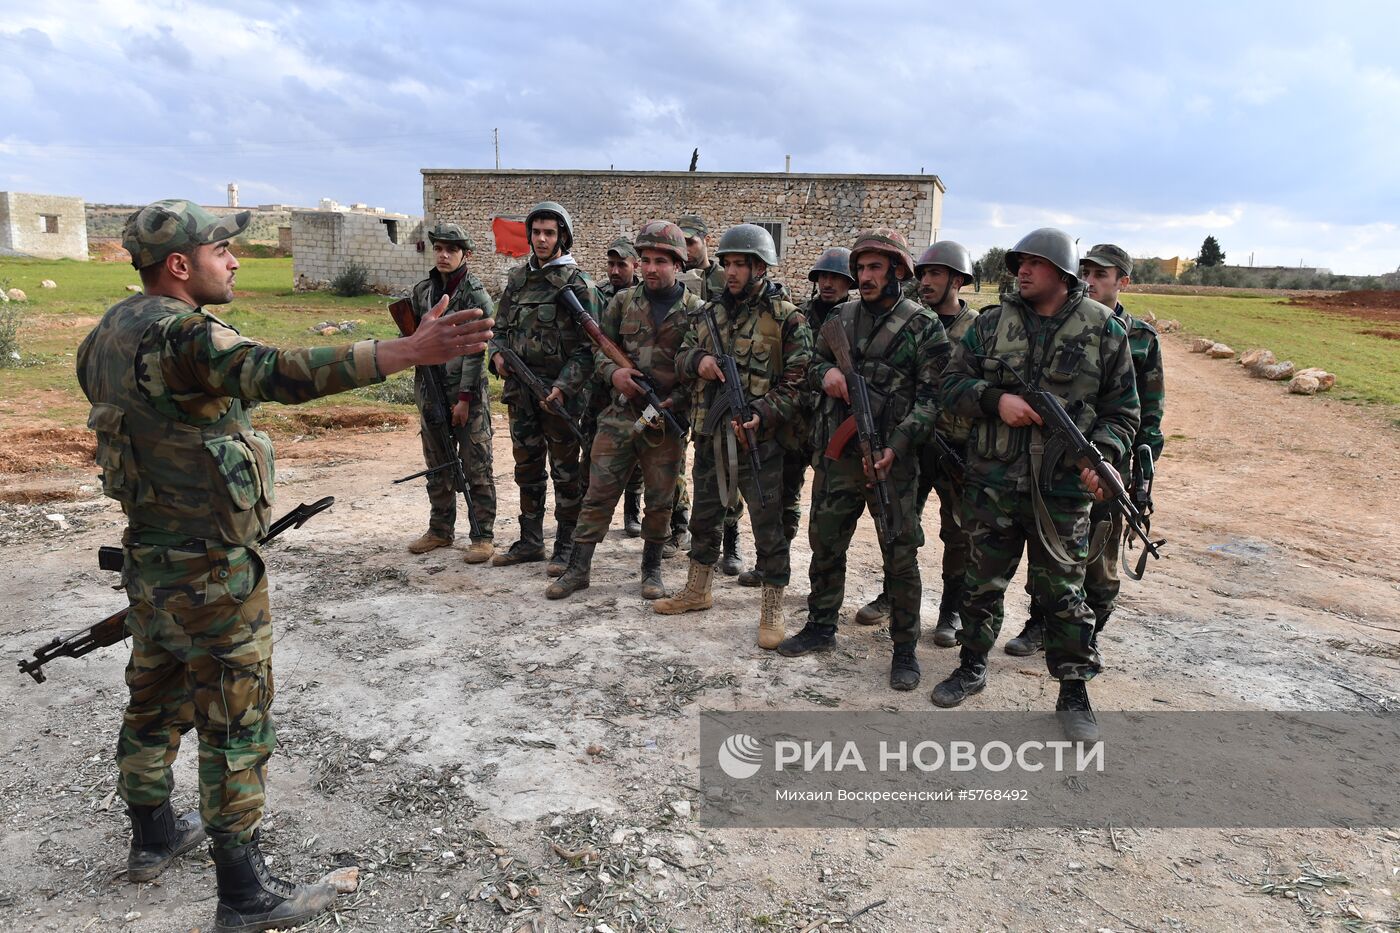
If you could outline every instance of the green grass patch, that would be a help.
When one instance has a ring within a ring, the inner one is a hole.
[[[1329,395],[1358,404],[1400,407],[1400,342],[1361,332],[1378,328],[1376,323],[1318,311],[1272,298],[1243,298],[1220,296],[1186,296],[1135,294],[1126,296],[1125,305],[1131,313],[1152,312],[1159,319],[1179,319],[1185,332],[1215,339],[1240,352],[1261,347],[1269,349],[1281,360],[1292,360],[1299,368],[1320,367],[1336,374],[1338,382]]]

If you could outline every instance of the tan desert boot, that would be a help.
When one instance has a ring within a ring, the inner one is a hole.
[[[495,552],[493,540],[479,540],[471,542],[464,555],[464,561],[469,564],[480,564],[491,560]]]
[[[415,554],[422,554],[439,548],[451,546],[452,538],[442,538],[430,530],[408,545],[408,552]]]
[[[683,590],[675,596],[656,600],[652,604],[654,610],[661,614],[675,614],[712,608],[711,588],[714,574],[714,567],[701,564],[694,560],[690,560],[688,578]]]
[[[761,610],[757,645],[766,650],[774,650],[786,637],[782,599],[785,588],[766,584],[762,587]]]

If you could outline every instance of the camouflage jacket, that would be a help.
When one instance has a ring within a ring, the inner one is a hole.
[[[105,493],[124,507],[133,541],[157,546],[197,538],[250,547],[267,529],[274,494],[275,470],[271,439],[251,427],[248,402],[272,401],[293,404],[382,381],[372,339],[345,345],[283,351],[251,340],[209,313],[173,298],[137,295],[112,306],[79,347],[76,364],[80,384],[92,407],[88,423],[97,435],[97,459]]]
[[[806,370],[812,355],[812,334],[795,305],[781,297],[781,287],[763,277],[752,282],[742,297],[737,300],[726,291],[705,305],[713,310],[724,349],[734,357],[752,407],[760,417],[760,439],[774,438],[782,424],[798,415]],[[678,362],[683,379],[695,381],[692,424],[697,435],[702,433],[715,386],[699,377],[698,368],[705,356],[712,354],[713,340],[702,316],[695,315]]]
[[[460,393],[476,393],[479,398],[485,394],[486,373],[483,354],[458,357],[444,366],[449,406],[454,403]],[[494,315],[494,303],[478,278],[468,270],[462,278],[450,299],[445,313],[474,308],[481,308],[488,318]],[[436,269],[432,269],[428,276],[413,287],[411,297],[415,318],[420,321],[442,295],[445,289],[445,277]],[[421,367],[415,367],[415,392],[420,408],[424,404]]]
[[[604,279],[596,286],[600,297],[600,303],[604,308],[615,296],[619,290],[612,285],[610,281]],[[642,284],[641,280],[638,276],[634,275],[632,281],[626,288],[633,288]]]
[[[937,423],[937,429],[947,442],[956,448],[965,446],[970,436],[972,424],[970,419],[954,415],[951,411],[945,409],[940,412]],[[967,305],[965,301],[959,299],[959,312],[950,324],[944,325],[949,339],[953,344],[960,342],[980,312]]]
[[[1114,311],[1126,324],[1136,378],[1137,389],[1141,408],[1141,422],[1133,441],[1133,448],[1146,443],[1152,451],[1155,460],[1160,458],[1164,445],[1161,424],[1164,412],[1165,386],[1163,363],[1158,334],[1150,324],[1128,314],[1119,303]]]
[[[929,440],[937,418],[942,373],[949,357],[949,340],[937,316],[917,302],[902,298],[886,311],[874,311],[858,297],[838,306],[837,313],[846,331],[855,366],[868,382],[877,425],[898,458],[905,458]],[[827,395],[822,387],[826,374],[837,365],[830,347],[819,331],[808,377],[810,390],[821,394],[813,435],[813,445],[819,452],[825,448],[838,427],[851,412],[845,402]],[[858,448],[852,443],[845,454],[854,455]]]
[[[722,295],[726,289],[725,273],[718,261],[712,258],[706,267],[693,267],[683,272],[679,279],[683,285],[703,301],[709,301]]]
[[[599,328],[617,344],[640,371],[651,379],[660,398],[672,400],[672,411],[681,419],[688,417],[690,394],[689,380],[681,378],[676,362],[686,336],[692,325],[691,315],[701,307],[701,301],[682,287],[679,299],[670,307],[659,329],[655,327],[644,285],[640,284],[616,294],[604,311]],[[595,350],[596,373],[609,391],[610,412],[639,414],[643,408],[626,399],[612,387],[611,380],[618,367],[599,350]]]
[[[844,301],[829,305],[822,301],[814,295],[801,305],[801,310],[815,338],[816,334],[827,319]]]
[[[540,379],[561,389],[567,399],[580,398],[593,373],[593,356],[591,342],[557,295],[565,288],[571,289],[583,307],[597,319],[602,310],[597,291],[589,277],[571,261],[564,263],[556,261],[540,269],[532,255],[528,260],[511,271],[497,311],[490,352],[501,346],[511,348]],[[501,398],[509,404],[528,403],[522,390],[510,379]]]
[[[1120,463],[1139,425],[1140,412],[1129,345],[1123,324],[1108,308],[1086,297],[1082,283],[1071,291],[1065,304],[1049,319],[1040,316],[1017,296],[1010,295],[998,306],[983,310],[957,345],[944,376],[944,402],[955,414],[974,420],[967,455],[968,473],[985,486],[1025,493],[1031,489],[1030,427],[1011,428],[1000,419],[997,403],[1003,394],[1018,394],[1018,381],[991,360],[1002,360],[1028,383],[1058,396],[1082,432],[1097,445],[1109,462]],[[1073,463],[1056,464],[1047,489],[1050,494],[1082,500],[1090,498]]]

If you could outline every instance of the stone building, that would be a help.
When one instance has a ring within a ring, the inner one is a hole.
[[[425,275],[432,264],[431,256],[425,252],[423,221],[418,218],[357,204],[344,207],[326,198],[317,209],[296,209],[291,212],[291,239],[295,288],[299,290],[324,288],[353,262],[368,270],[370,286],[378,291],[393,292],[405,290]]]
[[[85,261],[89,258],[84,200],[76,197],[0,192],[0,255],[24,255],[45,259],[71,259]]]
[[[938,237],[945,187],[936,175],[533,170],[423,169],[424,211],[429,226],[440,220],[462,224],[477,244],[473,267],[489,286],[499,286],[509,268],[522,260],[495,252],[491,224],[494,217],[522,217],[532,204],[545,199],[558,201],[571,212],[576,227],[573,254],[584,269],[597,277],[605,268],[606,244],[620,234],[632,235],[647,220],[697,212],[708,220],[714,241],[725,228],[744,221],[765,225],[774,235],[782,262],[776,276],[792,283],[800,296],[806,288],[799,285],[813,261],[827,245],[849,245],[858,231],[877,226],[892,226],[908,238],[916,254]]]

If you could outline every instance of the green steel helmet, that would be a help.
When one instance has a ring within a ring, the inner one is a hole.
[[[573,240],[572,220],[568,212],[562,205],[552,201],[543,201],[536,204],[525,217],[525,225],[527,238],[531,236],[532,222],[536,219],[554,219],[559,223],[560,229],[559,247],[561,252],[566,253],[570,251]]]
[[[466,252],[474,252],[474,244],[470,237],[460,225],[453,223],[438,222],[428,233],[430,243],[440,242],[458,245]]]
[[[921,275],[924,267],[938,265],[946,267],[962,275],[968,281],[974,277],[972,256],[965,247],[955,241],[945,240],[930,245],[922,254],[914,266],[916,275]]]
[[[700,214],[686,214],[678,217],[677,224],[683,232],[686,237],[692,237],[703,238],[708,235],[709,229],[705,219]]]
[[[610,243],[606,252],[610,256],[614,254],[623,259],[639,259],[637,251],[631,239],[624,236],[619,236]]]
[[[902,234],[892,228],[882,227],[864,231],[858,234],[850,252],[849,269],[853,281],[859,281],[856,277],[856,265],[860,253],[868,251],[882,252],[891,257],[896,265],[905,269],[907,278],[912,278],[915,273],[909,246]]]
[[[777,266],[779,262],[774,241],[770,233],[762,227],[751,223],[743,223],[730,228],[720,237],[715,256],[720,257],[727,253],[752,255],[771,267]]]
[[[644,249],[655,249],[671,253],[679,263],[684,264],[688,259],[685,234],[677,224],[663,220],[652,220],[643,225],[639,230],[635,239],[635,247],[638,252]]]
[[[1072,278],[1077,278],[1078,266],[1075,244],[1068,234],[1058,229],[1046,227],[1037,229],[1026,235],[1006,254],[1006,267],[1014,276],[1017,272],[1023,256],[1034,256],[1044,259]]]
[[[850,267],[850,250],[843,247],[829,247],[817,258],[808,274],[809,281],[815,282],[819,273],[826,272],[843,276],[855,284]]]
[[[1133,267],[1132,259],[1125,250],[1115,244],[1099,244],[1092,247],[1081,261],[1081,266],[1085,263],[1091,263],[1107,268],[1117,268],[1124,276],[1131,276]]]

